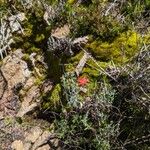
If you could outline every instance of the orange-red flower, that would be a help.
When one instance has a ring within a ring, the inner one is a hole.
[[[79,77],[77,80],[77,81],[80,87],[81,86],[85,86],[89,81],[90,80],[86,77]]]

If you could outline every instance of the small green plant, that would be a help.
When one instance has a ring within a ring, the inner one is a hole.
[[[112,140],[115,135],[116,135],[117,131],[114,125],[113,126],[113,122],[109,121],[109,114],[111,107],[111,105],[114,99],[114,92],[108,85],[104,84],[105,85],[100,85],[97,87],[98,89],[89,100],[85,100],[79,108],[78,104],[80,101],[78,97],[77,98],[78,93],[74,90],[76,85],[71,82],[68,82],[64,85],[68,88],[65,90],[65,95],[67,95],[68,105],[72,106],[72,109],[68,110],[63,110],[65,111],[60,114],[60,119],[56,119],[55,122],[55,131],[57,134],[59,139],[62,141],[63,149],[86,149],[105,150],[109,150],[111,146],[112,143],[117,142]],[[70,91],[68,93],[66,90]],[[76,100],[77,101],[72,101],[72,100]],[[71,88],[74,87],[73,89]]]
[[[79,95],[80,89],[79,91],[79,87],[77,83],[77,79],[74,73],[66,73],[66,75],[65,73],[63,77],[62,75],[63,94],[64,93],[65,100],[67,101],[67,105],[70,107],[80,107],[81,105],[81,101],[78,99],[80,99]]]

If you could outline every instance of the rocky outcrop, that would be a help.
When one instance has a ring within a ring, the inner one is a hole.
[[[22,50],[16,50],[12,55],[8,56],[3,60],[2,65],[0,69],[0,80],[1,78],[0,87],[0,110],[5,114],[10,115],[14,115],[16,112],[19,106],[19,98],[17,94],[18,90],[25,84],[27,79],[29,78],[31,73],[28,68],[27,63],[21,59],[23,55],[24,54],[20,51]]]
[[[21,104],[21,106],[16,116],[19,117],[23,117],[24,115],[34,111],[34,109],[38,107],[40,105],[42,97],[41,98],[42,93],[46,93],[45,94],[49,92],[52,88],[52,83],[48,81],[44,81],[42,85],[39,86],[35,84],[36,82],[36,78],[34,77],[32,77],[28,79],[24,87],[20,92],[21,96],[23,100]]]
[[[36,107],[38,107],[40,103],[42,98],[41,96],[41,92],[46,94],[46,93],[50,91],[52,87],[52,85],[50,81],[43,81],[41,84],[37,85],[36,83],[37,77],[38,76],[34,75],[34,71],[30,71],[26,62],[22,59],[24,55],[20,49],[18,50],[17,50],[13,53],[5,58],[2,62],[2,64],[0,70],[0,110],[4,115],[8,115],[13,116],[22,117],[26,114],[33,111]]]
[[[11,148],[15,150],[23,150],[24,149],[23,144],[21,140],[17,140],[13,142]]]
[[[11,52],[11,44],[15,42],[15,41],[13,37],[13,33],[15,32],[21,34],[19,33],[24,34],[23,27],[22,29],[21,22],[22,22],[26,19],[25,14],[26,13],[19,13],[15,15],[11,15],[9,18],[7,15],[2,18],[1,17],[0,32],[0,59],[3,59],[5,55],[6,57],[9,49]]]
[[[12,150],[50,150],[54,149],[58,150],[60,149],[59,144],[59,140],[55,137],[54,133],[48,131],[44,131],[40,128],[38,127],[34,127],[27,133],[25,134],[26,138],[23,140],[15,140],[11,145]]]
[[[0,68],[0,149],[5,150],[13,149],[16,150],[28,150],[32,148],[32,150],[37,150],[35,149],[43,150],[47,150],[51,148],[48,144],[49,140],[52,135],[52,133],[45,131],[36,125],[42,125],[41,120],[37,121],[38,123],[33,123],[34,120],[30,121],[25,125],[19,124],[21,119],[25,118],[24,116],[30,113],[31,114],[38,107],[39,107],[42,101],[42,94],[48,94],[52,88],[52,82],[48,79],[39,81],[41,83],[36,83],[39,78],[37,71],[38,70],[40,75],[43,76],[43,73],[41,73],[39,68],[36,65],[36,61],[40,61],[40,58],[34,61],[33,67],[32,71],[29,67],[27,62],[23,59],[24,55],[21,49],[18,49],[8,56],[3,59]],[[35,72],[35,67],[37,67]],[[47,123],[43,123],[45,124],[41,126],[43,126]],[[42,59],[43,62],[43,58]]]
[[[22,22],[26,19],[25,14],[26,13],[18,13],[20,14],[13,15],[8,18],[9,24],[11,28],[11,31],[12,33],[20,30],[22,33],[23,31],[23,30],[21,26],[20,22]]]
[[[11,143],[15,140],[23,140],[24,138],[24,134],[27,129],[28,131],[28,127],[22,126],[16,122],[16,120],[12,117],[2,117],[4,118],[0,118],[0,150],[10,150],[11,148]],[[17,142],[17,144],[19,143],[21,142]],[[20,148],[19,150],[21,150]]]
[[[51,125],[51,124],[46,121],[39,119],[34,119],[27,116],[27,118],[22,119],[22,123],[19,123],[19,120],[14,117],[3,117],[3,119],[0,115],[0,150],[31,150],[34,144],[37,148],[41,148],[43,146],[48,147],[44,145],[47,145],[49,141],[50,140],[56,140],[56,138],[53,138],[54,136],[53,132],[48,132],[46,129],[52,126]],[[52,138],[44,138],[47,136]],[[47,150],[45,149],[44,149],[42,150]],[[42,142],[43,141],[45,142]]]

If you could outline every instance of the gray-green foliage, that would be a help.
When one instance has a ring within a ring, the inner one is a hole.
[[[11,30],[9,27],[9,24],[7,22],[7,18],[6,16],[2,18],[1,17],[0,28],[0,58],[3,59],[6,54],[7,56],[7,52],[8,48],[10,51],[10,46],[13,42],[13,40]]]
[[[63,75],[62,78],[62,84],[65,98],[67,102],[68,106],[73,107],[80,107],[82,105],[80,100],[79,93],[80,92],[79,87],[77,83],[77,82],[76,78],[77,79],[74,73],[67,73]]]
[[[124,67],[124,69],[120,71],[120,74],[117,79],[117,82],[113,85],[117,92],[114,103],[114,107],[118,109],[116,115],[115,113],[112,115],[121,120],[122,120],[120,126],[120,132],[121,130],[119,137],[125,148],[130,149],[139,149],[143,150],[150,145],[148,143],[150,137],[149,133],[150,127],[150,112],[149,114],[150,105],[149,101],[150,99],[149,94],[150,96],[150,65],[149,67],[150,60],[149,58],[150,54],[150,50],[148,45],[144,45],[146,46],[143,46],[140,52],[132,61],[128,66]]]
[[[66,97],[67,101],[67,105],[69,105],[71,109],[67,109],[66,110],[64,106],[64,110],[65,111],[60,114],[60,120],[55,120],[56,129],[55,131],[62,142],[63,148],[64,149],[88,149],[105,150],[109,150],[111,146],[111,144],[116,142],[114,137],[118,134],[118,128],[115,127],[112,121],[109,121],[109,115],[112,105],[114,99],[114,95],[115,91],[111,89],[111,87],[106,84],[98,85],[97,90],[89,100],[82,101],[82,103],[81,104],[80,97],[80,93],[79,88],[76,82],[76,77],[73,75],[68,77],[68,75],[65,75],[63,79],[64,93]]]

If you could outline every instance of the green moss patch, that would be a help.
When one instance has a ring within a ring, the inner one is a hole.
[[[42,106],[42,109],[56,110],[57,111],[58,110],[59,111],[60,106],[61,92],[61,88],[60,84],[56,84],[49,96],[45,97],[46,100],[44,102]]]
[[[140,39],[140,37],[136,32],[132,31],[127,31],[129,32],[123,33],[118,37],[111,43],[107,42],[103,42],[99,40],[95,40],[92,42],[86,45],[86,48],[89,49],[89,50],[97,60],[101,61],[106,62],[113,60],[116,63],[122,64],[128,61],[135,55],[138,50],[139,43]]]

